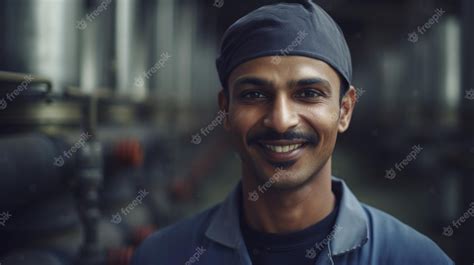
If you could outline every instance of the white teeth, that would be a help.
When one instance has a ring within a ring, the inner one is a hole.
[[[264,146],[274,152],[281,153],[289,152],[294,150],[302,146],[302,144],[295,144],[293,145],[287,145],[283,146],[275,145],[266,145]]]

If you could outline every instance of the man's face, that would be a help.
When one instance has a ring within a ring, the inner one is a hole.
[[[336,72],[325,62],[301,56],[283,56],[278,64],[270,56],[257,58],[239,65],[231,74],[228,80],[229,98],[221,91],[219,101],[222,109],[226,109],[229,114],[225,122],[225,129],[230,132],[233,143],[240,155],[245,170],[255,175],[258,183],[263,183],[269,180],[275,173],[277,168],[282,167],[287,170],[289,174],[280,174],[277,182],[273,184],[273,188],[288,189],[298,187],[305,183],[318,173],[332,155],[338,133],[346,130],[349,122],[353,104],[349,108],[348,112],[343,100],[342,106],[339,101],[340,87],[340,81]]]

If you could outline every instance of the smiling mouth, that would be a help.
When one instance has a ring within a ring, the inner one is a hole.
[[[261,151],[263,155],[269,162],[274,163],[279,163],[284,162],[295,161],[303,155],[303,152],[308,143],[307,141],[301,140],[269,140],[267,141],[259,141],[257,145]]]
[[[280,153],[287,153],[302,147],[305,144],[299,144],[281,145],[276,145],[262,144],[264,148],[273,152]]]

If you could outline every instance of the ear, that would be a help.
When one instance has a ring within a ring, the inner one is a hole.
[[[345,132],[348,128],[352,117],[353,110],[354,110],[357,99],[357,95],[356,90],[354,86],[350,86],[349,90],[346,92],[342,99],[340,110],[340,117],[338,127],[338,132],[341,133]]]
[[[222,87],[218,94],[218,99],[219,109],[225,112],[226,114],[224,118],[224,122],[223,126],[225,130],[230,130],[230,127],[228,119],[229,111],[229,99],[225,92],[223,88]]]

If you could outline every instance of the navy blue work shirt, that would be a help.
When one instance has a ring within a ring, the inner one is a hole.
[[[322,252],[314,258],[314,265],[425,265],[450,265],[455,264],[433,241],[388,214],[359,202],[343,181],[333,177],[332,184],[332,189],[340,193],[341,197],[335,226],[337,229],[323,242],[316,244],[314,250],[318,249]],[[239,209],[242,186],[240,182],[225,201],[201,213],[156,232],[146,239],[136,251],[132,261],[132,265],[251,265],[252,263],[241,233],[240,226]],[[310,249],[306,257],[312,258]]]

